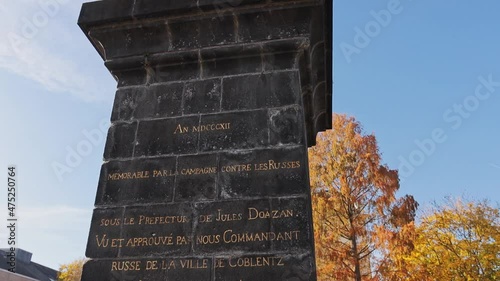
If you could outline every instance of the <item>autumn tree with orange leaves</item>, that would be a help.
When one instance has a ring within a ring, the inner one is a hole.
[[[396,193],[400,186],[397,172],[382,164],[375,135],[364,135],[360,124],[354,118],[343,115],[335,115],[333,121],[333,129],[318,135],[316,146],[310,149],[309,154],[317,262],[318,280],[323,281],[329,280],[355,281],[378,280],[386,257],[394,248],[403,251],[412,247],[413,222],[418,204],[411,195],[396,199]]]

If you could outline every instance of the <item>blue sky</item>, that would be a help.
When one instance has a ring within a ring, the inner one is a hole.
[[[363,124],[365,131],[376,134],[384,161],[392,168],[400,168],[402,181],[401,193],[413,194],[424,208],[433,200],[439,201],[445,196],[465,196],[478,199],[489,198],[494,201],[500,201],[500,185],[498,179],[500,172],[500,110],[500,54],[500,38],[496,36],[500,21],[496,13],[500,7],[499,1],[409,1],[339,1],[335,1],[335,111],[354,115]],[[368,43],[356,37],[360,29],[368,39]],[[352,47],[357,48],[357,52],[351,54]],[[433,132],[437,138],[431,142]],[[485,80],[490,83],[480,83]]]
[[[382,1],[337,0],[335,4],[335,111],[356,116],[367,132],[376,134],[384,160],[391,168],[402,167],[406,170],[400,193],[414,194],[423,207],[448,195],[500,200],[498,177],[500,173],[500,134],[499,129],[500,83],[500,38],[498,34],[500,3],[494,0],[468,1],[457,3],[418,0]],[[18,239],[20,247],[33,252],[35,261],[54,267],[84,255],[104,145],[104,134],[101,124],[109,120],[116,84],[104,67],[101,59],[76,24],[82,0],[19,0],[0,3],[0,69],[0,99],[1,109],[0,168],[15,163],[19,172],[18,213],[20,217]],[[0,247],[6,247],[6,230],[0,227]],[[462,106],[462,115],[456,111],[455,105]],[[5,192],[0,192],[0,200],[5,203]],[[53,3],[50,9],[39,3]],[[0,217],[6,216],[3,206]],[[415,143],[425,144],[423,149]]]

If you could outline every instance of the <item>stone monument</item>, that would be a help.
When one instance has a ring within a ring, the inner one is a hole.
[[[196,281],[241,281],[316,280],[307,155],[307,147],[313,145],[317,132],[331,128],[332,58],[332,2],[327,0],[105,0],[83,4],[79,20],[79,25],[98,52],[118,84],[97,192],[86,254],[90,260],[84,266],[82,281],[145,281],[149,280]]]

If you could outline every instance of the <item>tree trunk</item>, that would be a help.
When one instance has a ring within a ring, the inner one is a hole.
[[[355,269],[354,271],[355,275],[355,281],[362,281],[361,271],[360,266],[359,255],[357,247],[358,247],[357,242],[357,237],[354,235],[353,234],[352,247]]]

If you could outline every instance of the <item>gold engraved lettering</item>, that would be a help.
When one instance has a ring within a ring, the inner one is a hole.
[[[223,259],[216,259],[215,262],[215,268],[224,268],[225,266],[225,260]]]
[[[182,175],[198,175],[209,174],[213,174],[217,173],[217,167],[206,167],[202,168],[190,168],[182,169],[181,172]]]
[[[229,173],[240,172],[247,172],[252,171],[252,169],[251,164],[239,164],[235,165],[223,166],[221,170],[223,172]]]
[[[120,226],[121,224],[121,219],[115,218],[113,219],[101,219],[100,227],[116,226]]]
[[[204,259],[200,260],[196,259],[186,259],[184,260],[180,260],[181,268],[186,269],[204,269],[208,268],[208,259]]]
[[[301,165],[300,161],[292,161],[278,162],[274,160],[268,160],[267,162],[254,164],[254,169],[257,171],[280,170],[278,169],[296,169],[301,167]]]
[[[184,223],[188,223],[189,221],[188,217],[186,216],[162,216],[150,217],[142,215],[139,216],[138,224],[140,225],[144,224],[145,225],[160,225],[167,224]]]
[[[162,262],[161,269],[164,270],[176,269],[176,264],[174,260],[166,261],[168,260],[163,260]]]
[[[261,256],[259,257],[245,257],[234,259],[230,258],[228,262],[229,266],[234,268],[235,267],[268,267],[283,266],[285,265],[282,257],[269,257]]]
[[[141,266],[141,261],[112,261],[111,271],[139,271]]]
[[[153,170],[153,176],[154,178],[159,177],[167,177],[176,176],[178,173],[176,171],[168,170]]]
[[[126,239],[111,239],[111,247],[114,248],[121,248],[122,246],[122,242]]]
[[[135,223],[135,218],[131,217],[133,218],[124,218],[124,225],[134,225]]]
[[[180,124],[177,125],[173,133],[174,134],[175,134],[196,133],[214,131],[221,131],[230,130],[231,128],[231,123],[229,122],[227,123],[216,123],[197,125],[199,126],[193,126],[190,128],[186,126],[183,126]]]
[[[188,127],[184,127],[180,125],[182,124],[178,124],[176,127],[176,128],[173,134],[179,134],[177,133],[181,134],[188,133],[189,129]]]
[[[105,238],[108,236],[105,234],[101,237],[103,238],[99,238],[99,235],[96,235],[95,237],[97,245],[100,248],[107,248],[109,245],[109,238]]]
[[[157,246],[161,246],[168,245],[166,246],[174,245],[174,238],[171,236],[155,236],[153,237],[140,237],[130,238],[127,242],[126,247],[138,247]]]
[[[196,240],[197,244],[206,245],[216,244],[220,243],[220,241],[221,235],[199,235]]]
[[[248,208],[248,220],[263,219],[276,219],[293,217],[294,215],[294,211],[289,209],[285,210],[260,210],[256,208]]]
[[[223,242],[227,244],[242,243],[251,242],[274,241],[287,241],[298,240],[300,231],[274,232],[261,232],[251,233],[247,232],[241,233],[233,233],[233,230],[226,230],[223,235]]]
[[[198,132],[215,131],[228,130],[232,129],[230,127],[231,123],[214,123],[210,124],[205,124],[197,126],[193,126],[192,128],[192,132]]]
[[[108,175],[108,180],[113,181],[123,180],[142,179],[146,179],[150,177],[150,172],[148,171],[138,171],[134,172],[125,172],[119,173],[121,172],[113,173]]]
[[[179,245],[188,245],[191,241],[192,240],[188,237],[184,236],[177,236],[176,240],[176,244]]]
[[[205,223],[212,222],[213,220],[213,216],[211,215],[200,215],[198,221],[201,223]]]
[[[217,214],[217,216],[215,220],[219,222],[225,222],[242,220],[243,216],[243,214],[241,213],[235,213],[227,214],[223,213],[221,209],[218,209]]]
[[[159,263],[155,260],[156,261],[147,261],[146,264],[146,270],[158,270],[158,266],[157,263]]]

